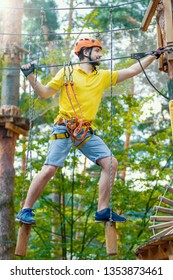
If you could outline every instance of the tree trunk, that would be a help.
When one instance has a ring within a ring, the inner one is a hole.
[[[7,7],[11,7],[4,10],[3,23],[4,25],[3,30],[6,35],[3,36],[3,68],[8,68],[3,71],[2,80],[1,110],[0,121],[0,259],[14,259],[15,237],[14,210],[14,199],[13,195],[14,191],[14,179],[15,175],[14,166],[14,158],[16,141],[18,137],[18,134],[10,131],[6,128],[7,122],[13,126],[14,116],[20,117],[20,110],[15,106],[18,106],[19,96],[19,70],[11,69],[12,68],[18,68],[22,59],[21,42],[21,35],[10,35],[13,34],[20,34],[22,29],[23,0],[6,0]]]
[[[171,2],[165,0],[161,0],[157,8],[157,15],[156,17],[158,25],[159,26],[161,35],[160,34],[163,44],[163,46],[168,46],[173,44],[173,0],[169,1]],[[173,53],[169,53],[164,55],[164,60],[166,60],[167,66],[166,72],[167,72],[170,79],[169,78],[168,84],[168,88],[169,96],[170,100],[173,99]],[[171,12],[172,10],[172,14]]]
[[[14,153],[16,142],[16,137],[5,137],[6,129],[0,126],[0,229],[0,259],[13,259],[14,254],[15,238],[14,212],[14,200],[13,196],[14,188],[14,178],[15,174],[13,165],[14,161]]]
[[[18,106],[19,96],[19,76],[20,70],[16,70],[19,69],[20,62],[22,61],[22,53],[20,49],[21,45],[21,35],[10,35],[13,34],[21,34],[22,26],[23,0],[19,1],[15,0],[14,1],[10,0],[6,0],[10,9],[5,9],[5,12],[3,16],[3,30],[5,35],[3,37],[3,56],[4,58],[3,63],[3,67],[8,69],[3,70],[2,83],[2,88],[1,105],[13,105]],[[12,7],[16,8],[13,11]]]

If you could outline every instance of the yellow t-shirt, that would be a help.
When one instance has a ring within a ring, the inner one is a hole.
[[[86,121],[92,121],[94,120],[99,107],[104,90],[111,86],[111,74],[110,70],[102,70],[94,71],[90,74],[88,74],[79,67],[81,66],[74,66],[72,76],[73,77],[74,87],[76,93],[77,99],[80,105],[82,112],[83,117],[81,115],[79,107],[76,101],[72,90],[70,84],[68,85],[69,91],[71,97],[72,103],[79,119],[83,119]],[[52,88],[58,91],[60,90],[59,105],[59,113],[54,122],[55,123],[61,118],[68,119],[75,116],[74,111],[67,95],[66,89],[64,85],[64,69],[63,67],[47,85]],[[115,85],[117,80],[118,75],[118,71],[112,71],[112,85]],[[66,71],[67,77],[69,76],[68,71]]]

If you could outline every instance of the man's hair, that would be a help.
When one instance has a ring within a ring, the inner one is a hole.
[[[85,49],[86,50],[89,50],[91,48],[82,47],[84,48],[80,48],[82,49],[78,52],[78,57],[80,61],[84,59],[84,57],[85,57],[83,53]]]

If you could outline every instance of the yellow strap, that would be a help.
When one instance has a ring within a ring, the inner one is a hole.
[[[86,138],[77,146],[75,146],[79,149],[93,136],[89,136]]]
[[[54,140],[59,139],[69,138],[69,134],[67,132],[63,132],[65,133],[55,134],[50,137],[50,140]]]
[[[172,136],[173,138],[173,100],[170,100],[169,104],[170,118],[171,122]]]

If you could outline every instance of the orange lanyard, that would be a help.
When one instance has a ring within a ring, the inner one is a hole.
[[[60,120],[61,122],[65,124],[68,132],[74,139],[80,141],[84,139],[88,131],[91,124],[91,122],[85,121],[84,120],[82,109],[79,102],[77,98],[76,92],[74,87],[73,76],[72,77],[73,72],[73,68],[71,62],[70,62],[68,66],[69,74],[69,79],[66,72],[66,65],[64,65],[64,84],[68,98],[70,102],[72,108],[74,112],[74,117],[73,117],[68,120]],[[78,116],[72,101],[71,95],[69,89],[69,80],[70,82],[70,86],[76,102],[78,106],[80,113],[81,120]],[[85,126],[85,130],[84,128]]]

